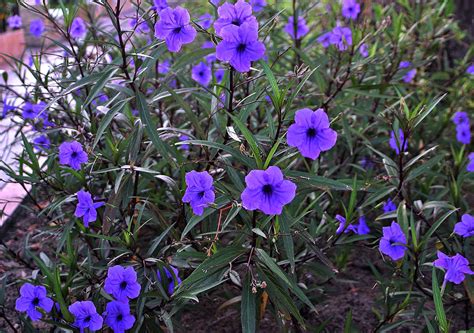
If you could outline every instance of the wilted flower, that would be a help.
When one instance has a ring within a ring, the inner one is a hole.
[[[434,267],[443,268],[445,271],[445,275],[444,280],[447,281],[452,282],[456,284],[460,284],[465,278],[465,274],[473,275],[474,273],[469,267],[469,263],[467,259],[458,253],[454,256],[450,257],[438,250],[438,259],[433,262]]]
[[[8,16],[7,23],[10,29],[17,29],[21,28],[22,24],[22,18],[18,15],[14,15],[9,17]]]
[[[342,51],[346,50],[348,46],[352,45],[352,33],[350,28],[338,26],[333,29],[329,38],[330,45],[331,44],[336,45],[337,48],[341,51]]]
[[[201,27],[206,30],[210,28],[213,22],[213,16],[209,13],[205,13],[199,17],[198,21]]]
[[[380,240],[379,248],[382,253],[387,255],[394,260],[399,260],[404,256],[406,248],[405,246],[407,242],[406,237],[404,233],[399,224],[393,221],[389,227],[383,227],[383,236]]]
[[[367,43],[366,45],[365,43],[360,46],[359,53],[360,53],[362,57],[366,58],[369,55]]]
[[[137,281],[137,274],[133,268],[134,267],[127,267],[125,268],[119,265],[109,267],[107,277],[104,284],[104,290],[109,294],[113,296],[120,301],[126,301],[129,299],[137,298],[139,296],[141,288],[140,284]]]
[[[87,327],[91,331],[96,331],[101,329],[103,324],[103,318],[98,314],[95,306],[93,302],[89,301],[77,301],[68,307],[69,311],[74,315],[75,322],[74,320],[73,326],[78,327],[82,333]]]
[[[407,83],[411,82],[416,75],[417,71],[417,70],[413,68],[406,72],[404,76],[403,77],[404,82]],[[399,66],[400,69],[406,69],[412,67],[412,66],[411,62],[407,61],[402,61]]]
[[[359,223],[360,224],[356,225],[357,230],[357,234],[362,235],[368,234],[370,232],[370,228],[368,226],[366,222],[366,220],[365,216],[361,216],[359,219]]]
[[[59,147],[59,163],[63,165],[69,165],[72,169],[77,170],[81,170],[81,163],[86,163],[88,159],[87,153],[83,149],[82,145],[76,141],[66,142],[62,143]]]
[[[208,86],[209,84],[212,79],[212,74],[210,66],[203,62],[200,62],[200,63],[192,68],[192,79],[204,86]]]
[[[405,140],[404,133],[402,129],[399,129],[399,140],[401,141],[398,141],[395,135],[394,131],[391,131],[389,143],[391,148],[394,149],[397,155],[400,154],[400,146],[402,151],[406,151],[408,146],[408,140]]]
[[[352,230],[352,231],[354,230],[352,225],[350,225],[346,227],[347,222],[345,217],[342,216],[338,214],[335,217],[335,219],[339,222],[339,226],[337,230],[336,229],[336,234],[339,234],[343,232],[344,230],[344,233],[347,233]]]
[[[336,234],[340,234],[344,229],[344,233],[348,233],[351,231],[356,234],[363,235],[367,234],[371,231],[367,224],[364,216],[359,217],[359,223],[357,224],[351,224],[346,227],[346,220],[343,216],[339,215],[336,215],[336,220],[338,220],[340,224],[336,232]]]
[[[469,214],[464,214],[461,219],[461,221],[455,224],[454,231],[457,234],[465,238],[469,237],[474,236],[474,216],[473,216]]]
[[[205,207],[214,202],[215,196],[212,176],[206,171],[202,172],[198,172],[193,170],[193,171],[186,173],[185,179],[187,187],[184,195],[182,200],[186,203],[190,203],[193,210],[194,214],[198,215],[202,215]]]
[[[463,144],[470,144],[471,140],[471,134],[470,125],[468,124],[461,124],[463,125],[458,125],[456,128],[456,137],[459,142]]]
[[[130,311],[130,307],[128,302],[112,301],[106,304],[106,310],[104,314],[105,318],[105,323],[116,333],[122,333],[131,328],[132,328],[135,322],[135,318]]]
[[[241,26],[237,27],[233,26],[229,26],[221,32],[223,40],[216,46],[216,55],[219,60],[229,62],[233,68],[240,72],[247,72],[250,70],[251,62],[261,59],[264,55],[265,51],[265,46],[258,39],[258,32],[256,28],[244,22]]]
[[[191,43],[195,38],[197,33],[190,23],[190,17],[188,11],[179,6],[173,9],[168,7],[159,12],[160,19],[155,26],[155,36],[159,39],[165,40],[169,51],[174,52],[180,51],[182,45]]]
[[[44,24],[42,20],[40,19],[33,19],[30,23],[30,34],[37,38],[41,37],[44,31]]]
[[[390,199],[389,198],[383,206],[384,213],[392,212],[393,211],[397,210],[397,207],[394,202]]]
[[[300,39],[306,35],[309,31],[309,27],[308,27],[304,18],[305,17],[299,16],[295,27],[294,17],[289,15],[288,22],[284,27],[284,31],[289,34],[294,39],[296,34],[296,39]]]
[[[337,133],[329,127],[329,120],[327,115],[322,108],[313,112],[311,109],[306,108],[297,111],[295,115],[295,123],[289,127],[287,135],[287,141],[289,146],[296,147],[304,157],[314,159],[318,158],[321,152],[329,150],[336,144],[337,138]]]
[[[232,26],[237,27],[241,27],[245,22],[250,27],[257,32],[258,30],[258,23],[256,19],[252,14],[252,6],[243,0],[238,0],[235,4],[231,4],[227,2],[218,8],[218,19],[215,21],[214,26],[216,34],[224,38],[223,31]],[[244,31],[250,31],[248,28]]]
[[[268,215],[281,215],[283,207],[294,199],[296,192],[296,185],[291,181],[285,180],[279,167],[275,166],[271,166],[266,170],[252,170],[245,178],[246,187],[241,196],[243,207],[248,210],[253,210],[257,209]]]
[[[36,321],[42,318],[42,313],[36,309],[41,308],[46,312],[50,312],[54,304],[53,300],[47,297],[47,292],[45,286],[35,286],[29,283],[25,283],[20,289],[20,297],[16,301],[15,309],[18,311],[27,313],[31,320]]]
[[[474,152],[473,152],[468,155],[468,157],[469,161],[467,167],[467,171],[470,172],[474,172]]]
[[[259,12],[264,9],[264,8],[267,4],[265,0],[250,0],[250,5],[251,5],[254,12]]]
[[[6,96],[4,96],[2,102],[3,106],[2,111],[2,116],[0,119],[2,119],[6,117],[6,116],[10,111],[15,109],[15,106],[8,101]]]
[[[179,145],[178,149],[181,150],[189,151],[188,150],[190,149],[190,145],[188,144],[181,144],[183,145]],[[190,137],[186,135],[182,135],[179,137],[179,141],[186,141],[190,139]]]
[[[343,0],[342,9],[342,16],[346,18],[355,20],[360,12],[360,5],[354,0]]]
[[[180,285],[182,281],[180,277],[178,276],[179,272],[178,269],[173,266],[170,265],[171,271],[172,269],[173,275],[167,267],[163,267],[163,270],[166,276],[165,280],[165,284],[166,282],[168,287],[167,289],[168,295],[172,295],[175,289],[175,285],[178,286]],[[160,272],[160,270],[157,270],[157,274],[158,280],[162,283],[163,283]]]
[[[75,215],[77,217],[83,217],[84,227],[89,227],[89,223],[96,221],[97,217],[97,213],[96,209],[97,209],[105,204],[104,202],[95,202],[94,204],[91,194],[88,192],[82,190],[77,193],[78,202],[76,206]]]
[[[50,148],[50,141],[47,135],[43,135],[36,137],[33,141],[33,145],[36,151],[44,151]]]
[[[71,25],[70,30],[69,32],[72,37],[76,39],[81,39],[85,37],[87,33],[87,29],[85,23],[83,19],[79,17],[77,17],[72,21]]]

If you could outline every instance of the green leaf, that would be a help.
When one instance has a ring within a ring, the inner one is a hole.
[[[94,84],[92,88],[89,92],[89,94],[84,102],[82,107],[85,109],[103,89],[105,86],[113,76],[119,69],[119,67],[111,66],[113,67],[109,67],[109,69],[104,72],[100,72],[100,76],[95,82],[94,80]],[[93,121],[93,119],[90,120]]]
[[[241,317],[242,333],[252,333],[256,331],[256,294],[253,293],[251,284],[252,280],[251,274],[247,273],[242,286],[241,312]]]
[[[348,191],[352,190],[351,186],[350,186],[339,181],[333,180],[325,177],[313,175],[304,172],[296,171],[289,171],[285,174],[290,177],[295,177],[304,184],[314,186],[320,188],[324,190],[330,190],[328,189]]]
[[[432,269],[432,280],[433,300],[435,305],[436,319],[439,325],[440,331],[444,333],[449,333],[449,328],[444,309],[442,299],[441,293],[438,282],[436,269],[434,266]]]
[[[262,169],[263,165],[261,157],[261,151],[253,135],[243,123],[236,117],[230,114],[229,115],[243,134],[251,149],[253,153],[256,164],[258,169]]]
[[[264,60],[260,60],[260,63],[263,68],[264,71],[272,90],[273,96],[278,104],[277,103],[276,107],[280,108],[280,91],[275,77],[271,69],[268,65]]]

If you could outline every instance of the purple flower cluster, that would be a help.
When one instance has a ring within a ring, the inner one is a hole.
[[[343,51],[347,50],[348,46],[352,46],[352,30],[348,27],[336,26],[333,30],[325,33],[316,39],[325,49],[331,45],[335,45],[339,51]]]
[[[69,311],[74,315],[75,320],[73,326],[78,327],[82,333],[87,327],[91,331],[97,331],[101,329],[103,324],[103,318],[98,314],[95,306],[93,302],[89,301],[77,301],[68,307]]]
[[[405,83],[409,83],[413,80],[416,75],[417,71],[416,68],[412,68],[412,63],[408,61],[401,61],[399,65],[399,69],[403,69],[405,71],[404,73],[403,80]]]
[[[348,19],[355,20],[356,20],[358,15],[360,12],[360,4],[356,3],[358,2],[354,0],[343,0],[342,9],[342,16]]]
[[[444,280],[458,284],[463,282],[466,274],[473,275],[474,273],[469,267],[469,263],[467,259],[458,253],[454,256],[450,257],[443,253],[438,250],[438,259],[433,262],[434,267],[443,268],[445,271],[445,275]]]
[[[125,302],[129,299],[138,298],[141,288],[140,284],[137,281],[137,274],[132,267],[124,267],[117,265],[109,268],[108,271],[107,277],[104,284],[104,290],[115,298],[119,301]]]
[[[470,144],[471,140],[471,135],[470,122],[468,114],[465,112],[460,111],[455,113],[452,119],[453,122],[456,126],[456,137],[459,142],[463,144]]]
[[[213,182],[212,176],[205,172],[197,172],[193,170],[193,171],[187,173],[185,177],[186,182],[187,186],[185,193],[182,200],[186,203],[190,203],[193,210],[194,214],[198,215],[202,215],[205,207],[209,206],[210,204],[214,203],[215,197]]]
[[[21,28],[22,24],[22,18],[18,15],[15,15],[8,17],[7,22],[9,28],[12,29],[17,29]]]
[[[81,164],[86,163],[88,159],[87,153],[84,151],[82,146],[79,142],[75,141],[67,142],[62,143],[59,147],[59,163],[63,165],[69,165],[72,169],[77,170],[81,170]]]

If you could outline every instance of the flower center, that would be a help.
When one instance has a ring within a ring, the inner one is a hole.
[[[245,51],[246,49],[246,44],[241,43],[241,44],[238,45],[237,50],[240,54],[241,53]]]
[[[273,191],[272,185],[268,184],[267,184],[265,185],[264,185],[262,189],[263,193],[267,195],[271,195]]]
[[[234,25],[239,26],[241,25],[240,19],[239,21],[236,17],[236,19],[232,20],[232,22],[230,22]]]
[[[202,191],[198,193],[198,195],[200,199],[204,197],[205,195],[205,191]]]
[[[127,282],[126,281],[122,281],[120,284],[120,287],[123,291],[127,286]]]
[[[74,158],[76,158],[78,154],[78,153],[74,151],[74,152],[71,153],[71,157]]]
[[[173,29],[173,33],[178,34],[182,31],[182,27],[177,27]]]
[[[203,75],[204,77],[204,73],[201,71],[197,74],[202,77]]]
[[[124,315],[121,314],[117,315],[116,320],[118,321],[122,321],[123,320],[123,316]]]
[[[308,128],[306,133],[309,138],[313,138],[315,137],[317,132],[316,129],[312,128]]]
[[[33,305],[35,306],[39,305],[39,298],[37,297],[35,297],[32,302]]]
[[[91,316],[89,314],[84,320],[85,322],[89,322],[91,320]]]

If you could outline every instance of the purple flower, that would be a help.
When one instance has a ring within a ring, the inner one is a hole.
[[[223,79],[225,74],[225,70],[222,68],[220,68],[216,70],[214,74],[215,76],[215,78],[217,83],[221,83]]]
[[[165,59],[163,60],[158,62],[158,73],[163,74],[165,74],[169,72],[171,65],[171,63],[169,59]]]
[[[167,287],[168,285],[167,291],[169,295],[172,295],[175,289],[175,285],[178,286],[180,285],[182,281],[180,277],[178,275],[179,273],[178,269],[170,265],[171,271],[172,269],[173,275],[167,267],[163,267],[163,270],[166,276],[165,283],[167,282]],[[157,270],[157,274],[158,280],[162,283],[163,283],[160,272],[160,270]]]
[[[470,172],[474,172],[474,152],[473,152],[468,155],[468,157],[469,161],[467,167],[467,171]]]
[[[81,170],[81,164],[87,162],[88,158],[87,153],[83,149],[82,145],[78,141],[66,142],[62,143],[59,147],[59,163],[63,165],[69,165],[72,169],[77,170]]]
[[[2,102],[3,106],[2,111],[2,116],[0,119],[1,119],[5,118],[7,114],[11,111],[15,109],[15,106],[8,101],[6,96],[4,96]]]
[[[467,113],[462,111],[459,111],[455,113],[452,119],[453,123],[456,125],[464,125],[469,124],[469,117]]]
[[[349,19],[356,20],[358,15],[360,12],[360,5],[354,0],[343,0],[342,11],[342,16]]]
[[[143,21],[138,24],[137,23],[137,19],[131,19],[130,22],[130,28],[133,29],[134,29],[140,33],[144,34],[148,34],[151,30],[148,24],[148,22],[144,21]]]
[[[408,146],[408,140],[405,140],[404,133],[402,129],[399,129],[399,140],[401,141],[398,141],[395,135],[394,131],[391,131],[389,143],[391,148],[394,149],[397,155],[400,154],[400,147],[402,147],[401,151],[406,151]]]
[[[368,234],[370,232],[370,228],[368,226],[366,222],[366,220],[365,216],[361,216],[359,219],[359,223],[357,226],[357,234],[362,235]]]
[[[404,74],[403,79],[404,82],[407,83],[411,82],[416,75],[417,71],[416,69],[411,69]],[[399,66],[399,69],[406,69],[411,67],[412,66],[411,62],[407,61],[402,61]]]
[[[450,257],[443,253],[438,250],[438,259],[433,262],[434,267],[443,268],[445,271],[445,275],[444,280],[447,281],[452,282],[456,284],[460,284],[465,278],[465,274],[473,275],[474,273],[469,267],[469,263],[467,259],[460,254],[459,253],[454,256]]]
[[[91,331],[96,331],[101,329],[103,324],[103,318],[98,314],[95,306],[93,302],[89,301],[77,301],[68,307],[70,312],[74,315],[75,320],[73,326],[78,327],[82,333],[87,327]]]
[[[470,65],[466,70],[466,73],[472,75],[474,75],[474,65]]]
[[[362,160],[360,161],[361,167],[365,169],[369,169],[374,167],[374,163],[369,156],[364,156]]]
[[[388,198],[387,202],[384,203],[383,208],[384,213],[388,213],[397,210],[397,207],[390,198],[389,200]]]
[[[331,44],[336,45],[339,50],[342,51],[346,50],[348,46],[352,45],[352,33],[350,28],[338,26],[333,29],[329,38],[330,45]]]
[[[338,214],[335,217],[336,220],[340,223],[338,229],[336,230],[336,234],[339,234],[343,232],[344,230],[344,233],[348,233],[351,231],[355,232],[356,230],[353,225],[350,225],[346,227],[347,222],[345,217],[342,216]]]
[[[265,51],[265,46],[258,39],[258,32],[256,28],[247,23],[243,23],[240,27],[229,26],[221,32],[223,40],[216,46],[216,56],[218,60],[229,62],[233,68],[240,72],[247,72],[250,70],[251,62],[261,59],[264,55]]]
[[[454,231],[457,234],[465,238],[469,237],[474,236],[474,215],[464,214],[461,219],[461,221],[455,224]]]
[[[183,144],[178,147],[179,151],[180,150],[188,151],[190,149],[190,145],[188,144]],[[179,137],[179,141],[186,141],[190,139],[190,137],[186,135],[182,135]]]
[[[76,17],[72,22],[69,33],[70,33],[71,37],[77,39],[81,39],[85,37],[87,33],[87,29],[85,23],[83,19],[79,17]]]
[[[36,108],[34,108],[34,106],[32,103],[28,102],[27,101],[23,107],[23,110],[22,115],[24,119],[35,119],[38,114],[38,109]]]
[[[360,53],[362,57],[366,58],[369,55],[367,43],[366,45],[365,43],[360,46],[359,53]]]
[[[296,39],[300,39],[306,35],[309,31],[309,27],[306,24],[306,23],[305,19],[301,16],[298,17],[298,20],[295,27],[294,16],[290,16],[288,19],[288,23],[285,25],[284,30],[287,33],[293,38],[295,38],[295,34],[296,35]],[[296,30],[296,34],[295,33]]]
[[[152,8],[153,9],[158,12],[159,12],[164,9],[168,7],[168,5],[167,0],[155,0],[153,1],[154,5]]]
[[[127,330],[133,327],[135,321],[135,317],[131,314],[130,309],[129,303],[125,302],[116,301],[112,301],[106,304],[106,310],[104,314],[105,318],[105,323],[116,333],[123,333]]]
[[[30,34],[37,38],[41,37],[44,31],[44,24],[42,20],[40,19],[33,19],[30,23]]]
[[[213,182],[212,176],[206,171],[202,172],[198,172],[193,170],[193,171],[186,173],[185,179],[187,187],[184,195],[182,200],[186,203],[190,203],[193,210],[194,214],[198,215],[202,215],[205,207],[209,206],[210,204],[214,203],[215,197]]]
[[[94,203],[92,197],[90,193],[82,190],[77,193],[78,202],[76,206],[75,215],[77,217],[83,217],[84,227],[89,227],[89,223],[96,221],[97,217],[97,213],[96,209],[104,205],[104,202],[98,202]]]
[[[336,143],[337,139],[337,133],[329,127],[329,120],[327,115],[322,108],[313,112],[311,109],[306,108],[297,111],[295,115],[295,123],[289,127],[287,135],[287,142],[289,146],[296,147],[304,157],[314,159],[318,158],[321,152],[330,150]]]
[[[383,227],[383,236],[380,240],[379,248],[382,253],[388,256],[394,260],[398,260],[404,257],[406,248],[405,246],[407,242],[406,237],[399,224],[393,221],[389,227]]]
[[[201,47],[203,49],[210,49],[215,48],[215,44],[214,43],[210,41],[207,41],[203,43]],[[209,63],[215,62],[216,58],[215,51],[214,53],[208,54],[206,57],[206,61]]]
[[[168,7],[159,12],[160,19],[155,26],[155,36],[159,39],[164,39],[170,52],[179,52],[182,46],[182,45],[191,43],[195,38],[197,33],[190,23],[190,17],[188,11],[179,6],[174,9]]]
[[[258,30],[258,23],[256,19],[252,14],[252,6],[243,0],[238,0],[235,4],[231,4],[227,2],[218,8],[218,19],[215,21],[214,26],[216,34],[223,38],[223,32],[229,27],[235,26],[236,27],[242,26],[245,22],[250,27],[257,32]]]
[[[36,321],[42,318],[42,313],[36,309],[41,308],[46,312],[50,312],[54,304],[53,300],[47,297],[47,292],[45,286],[35,286],[29,283],[25,283],[20,289],[20,297],[16,301],[15,309],[18,311],[27,313],[31,320]]]
[[[265,0],[250,0],[250,5],[251,5],[254,12],[259,12],[264,9],[264,8],[267,4]]]
[[[109,267],[107,277],[104,284],[104,289],[107,293],[112,295],[119,301],[126,301],[129,299],[137,298],[139,296],[141,288],[140,284],[137,281],[137,274],[133,268],[134,267],[127,267],[125,268],[119,265]]]
[[[50,147],[50,141],[47,135],[43,135],[36,137],[33,141],[34,149],[37,151],[45,151],[49,149]]]
[[[464,124],[462,125],[458,125],[456,128],[456,133],[457,131],[456,137],[458,141],[459,142],[463,144],[470,144],[471,140],[471,136],[470,125],[468,124]]]
[[[192,79],[204,86],[208,86],[212,78],[212,74],[210,66],[203,62],[200,62],[200,63],[192,68]]]
[[[199,17],[198,21],[201,27],[206,30],[210,28],[213,22],[213,16],[209,13],[205,13]]]
[[[279,167],[275,166],[271,166],[266,170],[252,170],[245,178],[246,187],[241,195],[242,203],[243,207],[248,210],[253,210],[257,209],[268,215],[281,215],[283,206],[290,203],[294,199],[296,192],[296,185],[292,182],[283,178],[283,175]]]
[[[14,15],[12,16],[11,16],[7,19],[7,23],[10,29],[17,29],[21,28],[22,24],[22,18],[18,15]]]
[[[326,32],[317,38],[317,41],[325,48],[329,47],[331,38],[332,32]]]

